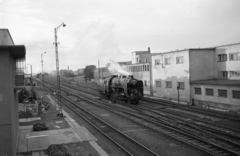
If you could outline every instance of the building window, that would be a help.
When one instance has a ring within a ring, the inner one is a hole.
[[[206,95],[209,96],[213,96],[214,94],[213,89],[206,88],[205,91],[206,91]]]
[[[236,99],[240,99],[240,91],[234,91],[233,89],[232,94],[233,92],[233,98]]]
[[[160,65],[160,59],[155,59],[155,66],[158,65]]]
[[[171,61],[170,58],[165,58],[165,65],[168,65],[172,63],[169,61]]]
[[[222,54],[218,55],[218,61],[220,62],[227,61],[227,54]]]
[[[145,79],[144,83],[145,81],[145,86],[147,86],[147,81]]]
[[[147,71],[149,71],[149,65],[147,65]]]
[[[176,57],[176,64],[183,64],[183,56],[179,56],[181,57]]]
[[[155,81],[156,87],[161,87],[161,81],[156,81],[158,80]]]
[[[195,87],[194,90],[195,90],[195,94],[201,95],[201,88],[199,88]]]
[[[224,90],[218,89],[218,96],[221,97],[227,97],[227,90]]]
[[[228,78],[228,71],[221,71],[221,77],[224,78]]]
[[[240,52],[236,53],[230,53],[229,56],[229,60],[232,61],[236,60],[240,60]]]
[[[232,78],[236,78],[240,77],[240,71],[230,71],[230,77]]]
[[[184,90],[185,88],[184,82],[177,82],[177,86],[179,86],[179,89]]]
[[[166,88],[172,88],[172,82],[170,81],[166,81]]]

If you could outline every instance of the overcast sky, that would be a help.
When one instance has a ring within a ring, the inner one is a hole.
[[[69,67],[73,70],[92,64],[96,65],[99,57],[101,66],[106,65],[111,59],[115,61],[131,61],[131,52],[146,50],[150,47],[152,53],[159,52],[165,52],[177,49],[207,47],[236,43],[240,42],[240,0],[117,0],[16,0],[0,0],[0,28],[5,28],[9,29],[15,44],[20,45],[22,44],[26,46],[26,62],[33,65],[34,72],[41,71],[41,53],[48,52],[44,55],[44,70],[49,71],[56,69],[55,59],[54,34],[54,29],[64,22],[67,27],[60,27],[58,34],[60,67],[61,69]]]

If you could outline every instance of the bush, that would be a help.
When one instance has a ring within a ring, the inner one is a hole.
[[[37,123],[33,125],[33,131],[39,131],[48,130],[48,128],[45,123]]]
[[[19,118],[21,119],[22,118],[26,118],[33,117],[32,113],[30,112],[32,111],[27,110],[26,112],[22,111],[19,111]]]
[[[48,154],[52,156],[72,156],[71,153],[71,152],[66,146],[62,144],[57,144],[59,145],[50,145],[47,150]]]

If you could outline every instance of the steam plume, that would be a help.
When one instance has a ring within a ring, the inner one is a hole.
[[[125,68],[121,66],[120,65],[120,64],[116,62],[111,62],[108,67],[109,72],[115,75],[129,75],[129,73],[123,69]]]

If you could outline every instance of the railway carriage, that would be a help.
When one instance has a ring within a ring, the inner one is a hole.
[[[132,75],[126,76],[122,75],[120,76],[114,75],[112,75],[112,76],[104,78],[103,82],[98,84],[98,88],[99,92],[102,97],[106,97],[112,100],[110,101],[113,103],[115,103],[117,101],[128,102],[126,103],[133,104],[138,104],[143,95],[143,82],[144,81],[135,79]]]

